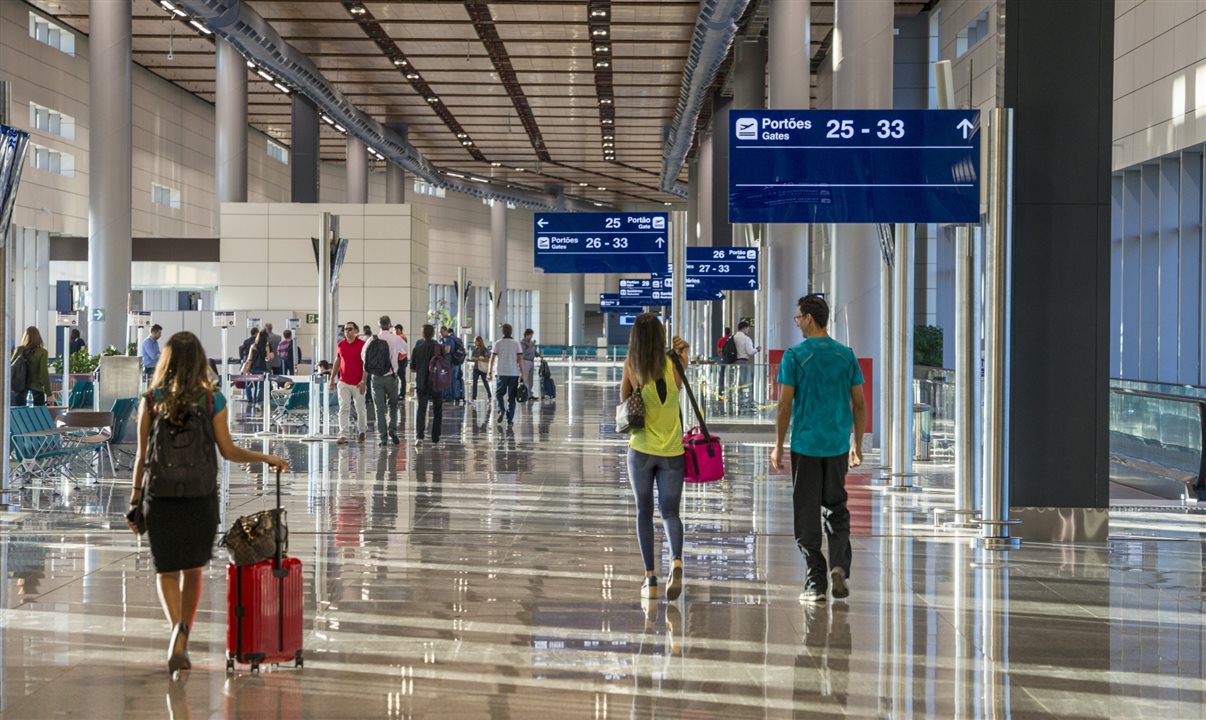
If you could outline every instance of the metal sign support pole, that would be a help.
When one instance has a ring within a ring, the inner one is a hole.
[[[985,473],[981,504],[981,542],[986,549],[1005,549],[1018,546],[1019,540],[1010,536],[1009,525],[1015,522],[1008,519],[1008,410],[1009,351],[1012,209],[1012,179],[1013,110],[1006,108],[993,108],[989,130],[989,211],[985,266],[985,359],[984,401]]]
[[[971,226],[961,225],[954,228],[956,241],[955,264],[955,444],[954,449],[955,479],[954,520],[944,526],[950,529],[976,529],[978,525],[970,521],[974,513],[974,490],[978,467],[976,461],[978,438],[977,388],[979,383],[979,336]]]
[[[221,330],[221,357],[219,365],[221,369],[221,388],[226,392],[228,402],[227,419],[228,429],[233,427],[233,394],[230,383],[230,375],[228,361],[229,357],[228,350],[228,338],[229,328],[224,326]]]
[[[914,475],[912,466],[913,458],[913,319],[914,311],[913,288],[914,284],[913,247],[915,226],[909,222],[895,225],[895,260],[892,293],[894,297],[893,330],[893,374],[894,378],[893,399],[892,482],[889,491],[908,492],[915,489],[912,482]]]
[[[881,282],[880,304],[881,308],[881,334],[880,367],[872,369],[879,382],[878,405],[876,412],[878,419],[880,448],[881,452],[880,463],[881,475],[878,479],[886,485],[891,485],[895,420],[894,383],[894,322],[893,267],[884,262],[881,266],[880,274]]]

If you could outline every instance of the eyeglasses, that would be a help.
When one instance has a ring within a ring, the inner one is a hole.
[[[353,332],[351,333],[357,332],[357,328],[349,327],[345,327],[343,332]]]
[[[794,317],[795,320],[800,320],[806,316],[800,314],[796,314]]]

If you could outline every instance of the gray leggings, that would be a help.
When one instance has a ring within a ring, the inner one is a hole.
[[[679,516],[679,510],[684,479],[684,456],[667,457],[651,455],[629,448],[627,459],[628,471],[637,506],[636,529],[646,572],[654,570],[654,553],[655,547],[653,521],[654,485],[658,488],[658,504],[666,535],[670,543],[672,560],[682,558],[683,538],[683,525]]]

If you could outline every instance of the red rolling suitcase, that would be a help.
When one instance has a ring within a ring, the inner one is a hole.
[[[297,668],[303,665],[302,639],[303,619],[303,581],[301,560],[283,555],[281,529],[277,523],[276,557],[246,566],[227,565],[228,592],[227,611],[228,618],[226,667],[228,672],[233,672],[236,663],[248,664],[253,672],[258,672],[261,665],[293,662]],[[277,507],[280,507],[280,471],[277,471]]]

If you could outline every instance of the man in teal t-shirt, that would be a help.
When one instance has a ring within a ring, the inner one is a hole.
[[[811,294],[799,300],[795,321],[806,339],[784,352],[777,381],[781,386],[777,410],[777,441],[771,456],[772,467],[781,468],[785,437],[790,423],[794,523],[795,537],[806,563],[805,590],[800,596],[802,602],[825,602],[831,581],[834,599],[847,598],[852,553],[849,538],[850,519],[844,483],[848,468],[862,464],[862,438],[865,421],[864,379],[853,351],[830,337],[826,329],[831,311],[823,297]],[[828,565],[822,552],[822,529],[828,537],[830,558]],[[854,443],[849,440],[853,429]]]

